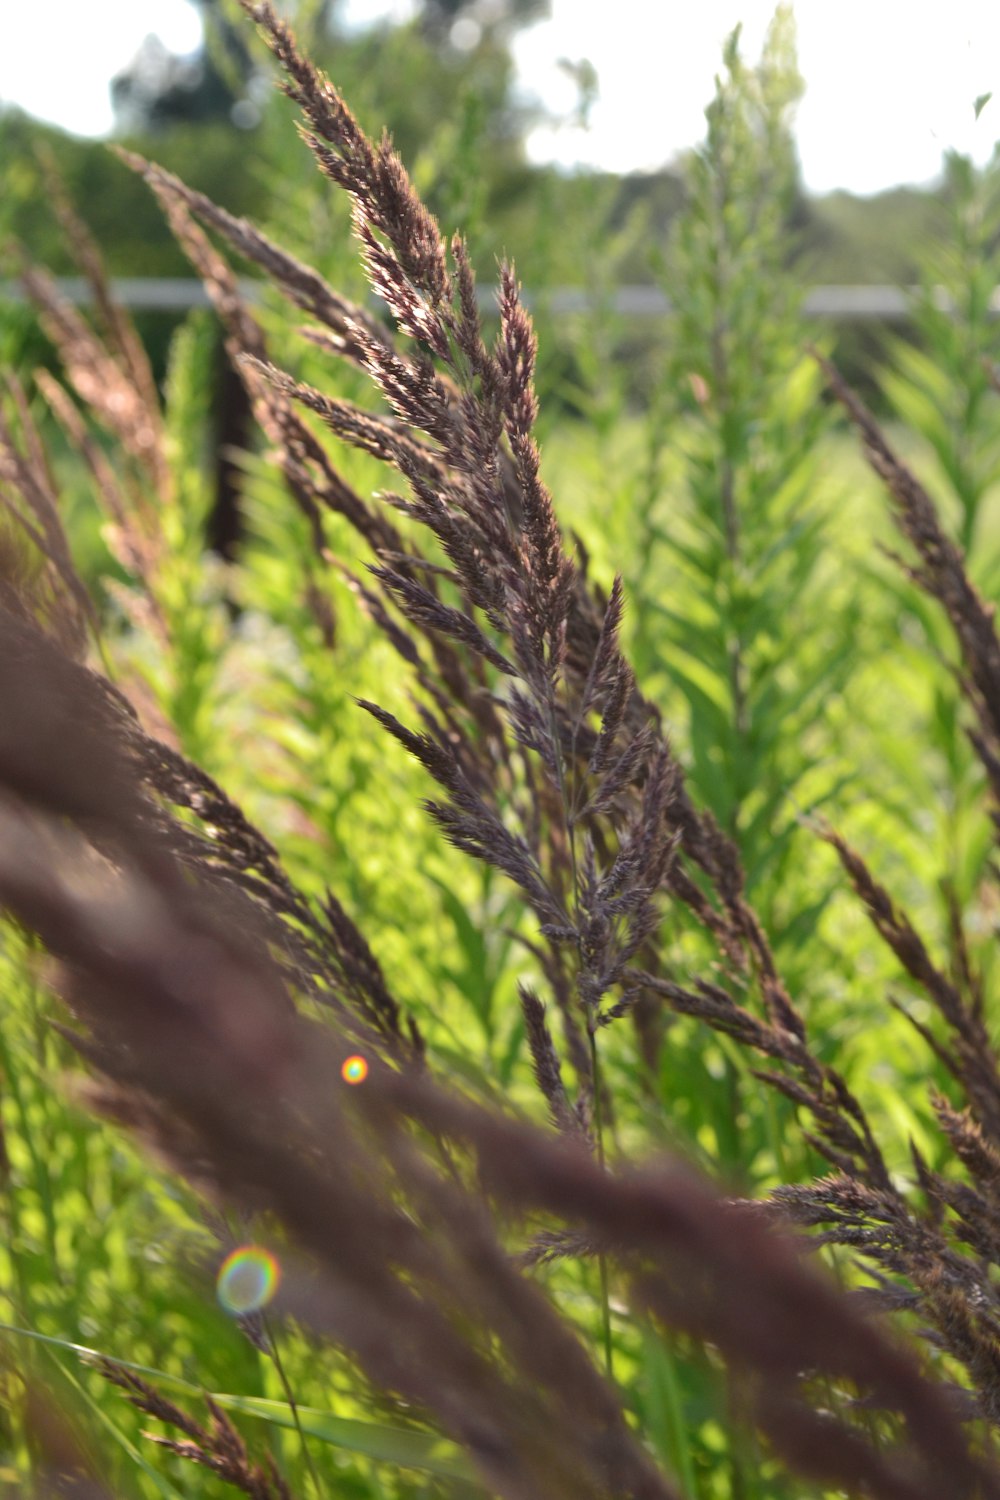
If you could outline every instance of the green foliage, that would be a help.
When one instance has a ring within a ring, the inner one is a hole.
[[[646,431],[645,475],[630,497],[632,649],[639,676],[668,708],[700,795],[741,850],[750,897],[765,919],[793,988],[807,984],[811,1007],[829,996],[829,987],[799,963],[827,947],[820,930],[835,880],[798,818],[827,804],[847,778],[836,708],[849,673],[860,666],[857,604],[832,558],[849,538],[835,533],[844,489],[827,475],[832,429],[800,309],[801,289],[787,274],[789,220],[797,189],[790,119],[800,91],[789,11],[779,10],[756,68],[743,61],[734,32],[708,113],[707,139],[690,162],[687,203],[665,257],[664,285],[677,306],[670,348]],[[784,1111],[764,1102],[759,1086],[727,1056],[718,1060],[722,1089],[702,1128],[726,1142],[733,1172],[781,1173],[775,1149],[784,1130]],[[704,1100],[707,1085],[693,1076],[688,1087]],[[837,964],[834,943],[823,963],[829,974]]]
[[[944,195],[948,214],[947,238],[930,246],[921,263],[921,289],[913,307],[917,347],[899,341],[893,348],[893,367],[882,376],[886,393],[899,417],[930,444],[936,459],[935,486],[955,508],[955,535],[964,552],[977,562],[995,566],[993,551],[977,533],[988,523],[984,502],[1000,480],[1000,403],[990,377],[989,363],[995,354],[995,296],[1000,267],[1000,156],[980,170],[969,159],[950,152],[946,158]]]
[[[1000,553],[995,540],[997,506],[1000,501],[1000,398],[994,385],[993,362],[996,350],[995,289],[1000,279],[1000,156],[981,169],[954,152],[945,157],[944,198],[947,214],[946,234],[929,242],[920,266],[920,289],[914,301],[915,339],[894,339],[880,377],[887,401],[915,439],[913,465],[938,498],[951,533],[967,558],[971,578],[992,598],[1000,585]],[[950,946],[950,906],[977,913],[973,926],[985,919],[985,889],[990,852],[979,818],[983,789],[982,770],[968,742],[951,686],[956,652],[939,618],[919,596],[901,588],[889,567],[874,567],[883,600],[893,600],[893,623],[899,634],[902,654],[912,665],[934,659],[940,670],[922,669],[920,724],[931,753],[904,769],[911,794],[901,803],[902,820],[932,860],[939,897],[935,919],[943,942]],[[980,962],[992,962],[981,941],[975,942]]]

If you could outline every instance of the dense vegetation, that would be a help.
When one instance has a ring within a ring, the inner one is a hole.
[[[166,169],[125,152],[118,163],[153,200],[214,303],[175,333],[162,392],[136,330],[108,298],[101,251],[52,177],[48,192],[96,300],[92,321],[61,302],[27,246],[22,273],[54,356],[8,377],[0,404],[0,696],[3,1243],[4,1477],[43,1494],[431,1495],[776,1497],[842,1493],[915,1499],[1000,1494],[994,1432],[1000,1417],[1000,1064],[993,1042],[1000,716],[996,515],[1000,444],[991,298],[998,279],[998,174],[952,158],[908,338],[866,375],[895,420],[880,429],[803,323],[788,248],[798,200],[789,122],[801,87],[784,10],[754,68],[733,36],[658,272],[679,313],[634,350],[642,380],[612,359],[632,337],[602,302],[638,226],[585,267],[600,312],[583,323],[540,303],[538,352],[513,266],[501,262],[494,308],[479,305],[494,206],[477,192],[473,145],[450,124],[422,167],[446,240],[388,142],[375,143],[266,3],[247,2],[305,125],[296,169],[282,146],[257,228]],[[226,561],[205,546],[219,493],[212,413],[219,327],[257,425],[225,459],[238,522]],[[273,1296],[236,1298],[223,1260],[246,1243],[268,1250],[282,1272]],[[250,307],[235,276],[251,269],[263,290]],[[531,233],[558,240],[550,200]],[[266,128],[292,133],[287,101]],[[367,277],[392,324],[364,302]]]

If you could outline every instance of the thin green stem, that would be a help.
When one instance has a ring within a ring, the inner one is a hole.
[[[261,1320],[267,1339],[271,1356],[288,1404],[306,1463],[318,1500],[323,1500],[324,1493],[300,1420],[297,1405],[279,1351],[277,1340],[266,1314],[261,1312]]]
[[[592,1021],[588,1026],[590,1045],[593,1089],[594,1093],[594,1119],[599,1165],[603,1171],[605,1167],[605,1157],[603,1135],[603,1115],[601,1099],[601,1078],[595,1030]],[[608,1272],[606,1257],[602,1251],[598,1256],[605,1365],[609,1379],[614,1379]]]

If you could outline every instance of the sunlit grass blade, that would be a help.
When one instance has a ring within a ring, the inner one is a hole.
[[[457,1445],[434,1434],[342,1417],[320,1409],[296,1406],[302,1432],[329,1444],[396,1467],[420,1470],[444,1478],[473,1481],[474,1470]],[[169,1372],[140,1364],[60,1338],[0,1322],[0,1332],[32,1340],[88,1361],[107,1359],[135,1373],[199,1396],[209,1394],[220,1407],[292,1429],[296,1424],[290,1404],[283,1401],[229,1393],[207,1392],[196,1384]],[[86,1399],[112,1431],[118,1432],[104,1412],[83,1392]],[[119,1440],[126,1446],[129,1440],[119,1433]],[[171,1500],[179,1500],[175,1491],[170,1490]],[[136,1450],[129,1444],[130,1456],[136,1457]]]
[[[475,1472],[456,1444],[432,1434],[340,1417],[320,1409],[297,1406],[302,1432],[327,1443],[397,1467],[422,1470],[445,1478],[472,1480]],[[257,1397],[212,1393],[213,1399],[226,1408],[283,1427],[292,1428],[296,1425],[288,1402]]]

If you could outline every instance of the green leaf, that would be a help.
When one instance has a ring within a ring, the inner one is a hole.
[[[475,1479],[475,1470],[458,1445],[437,1435],[415,1430],[339,1417],[319,1409],[296,1405],[302,1432],[324,1442],[397,1467],[422,1470],[442,1477],[467,1480]],[[288,1402],[249,1396],[213,1393],[211,1398],[225,1408],[286,1428],[295,1428],[295,1420]]]
[[[425,871],[425,879],[439,891],[446,912],[451,921],[463,962],[463,969],[458,972],[444,969],[455,986],[474,1010],[488,1037],[492,1035],[493,1026],[492,1015],[493,983],[488,973],[488,956],[482,928],[470,917],[467,905],[444,880],[429,871]]]
[[[339,1417],[317,1408],[296,1406],[302,1431],[324,1442],[398,1467],[418,1469],[444,1477],[466,1480],[475,1478],[475,1471],[459,1445],[432,1433]],[[284,1427],[295,1428],[295,1418],[288,1402],[229,1393],[209,1392],[184,1378],[72,1342],[0,1322],[1,1331],[70,1353],[87,1362],[106,1359],[138,1374],[203,1398],[206,1393],[222,1407]],[[63,1373],[135,1461],[142,1466],[168,1500],[183,1500],[179,1493],[148,1466],[134,1446],[72,1375],[60,1364]]]
[[[445,1065],[452,1079],[463,1079],[479,1093],[484,1095],[497,1105],[509,1108],[510,1101],[499,1086],[471,1056],[455,1047],[447,1047],[436,1040],[432,1050],[434,1059]]]
[[[505,1089],[509,1086],[510,1080],[522,1049],[525,1035],[525,1026],[523,1015],[518,1012],[506,1046],[497,1066],[497,1076],[500,1086]]]
[[[681,1390],[673,1355],[651,1327],[643,1326],[640,1362],[640,1397],[644,1427],[660,1456],[681,1480],[685,1494],[694,1497],[698,1492],[693,1458],[688,1438],[690,1425],[685,1419]]]
[[[666,663],[666,670],[670,678],[679,688],[691,706],[692,711],[701,711],[716,728],[720,739],[726,736],[729,729],[732,710],[728,695],[728,684],[712,672],[710,666],[690,657],[686,657],[686,667],[682,669],[675,658]]]

